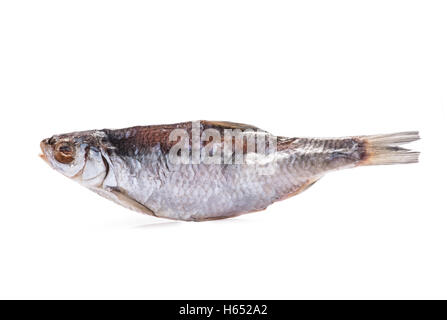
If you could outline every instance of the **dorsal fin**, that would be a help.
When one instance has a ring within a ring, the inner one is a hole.
[[[206,126],[219,128],[226,129],[236,129],[245,130],[249,129],[257,131],[261,131],[266,132],[266,131],[255,126],[247,124],[239,123],[224,121],[212,121],[202,120],[201,123]]]

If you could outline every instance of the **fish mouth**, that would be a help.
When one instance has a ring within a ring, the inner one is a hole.
[[[44,161],[48,163],[48,161],[47,157],[43,154],[39,154],[39,157],[44,160]]]
[[[45,153],[45,150],[47,143],[46,144],[47,139],[46,139],[42,141],[41,140],[40,147],[42,151],[41,155],[40,153],[39,156],[39,157],[45,161],[45,162],[49,164],[49,161]]]

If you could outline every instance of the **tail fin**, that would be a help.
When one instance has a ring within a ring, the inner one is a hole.
[[[420,153],[399,147],[399,145],[408,143],[419,139],[419,132],[415,131],[403,132],[391,134],[364,136],[360,137],[364,144],[365,152],[364,159],[361,164],[364,165],[385,165],[394,164],[417,163]]]

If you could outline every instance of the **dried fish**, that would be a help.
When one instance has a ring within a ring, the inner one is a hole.
[[[103,129],[56,135],[41,142],[42,156],[54,169],[103,196],[136,211],[170,219],[197,221],[226,218],[264,209],[271,204],[302,192],[330,171],[365,165],[400,164],[418,162],[419,153],[404,149],[400,145],[420,139],[417,131],[390,134],[336,138],[290,138],[273,135],[254,126],[229,122],[197,121],[166,125],[142,126],[116,130]]]

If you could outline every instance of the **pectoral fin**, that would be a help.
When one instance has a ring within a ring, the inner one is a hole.
[[[151,215],[156,217],[155,213],[144,205],[132,198],[123,190],[117,187],[110,187],[106,190],[112,195],[111,199],[125,207],[138,212]]]

